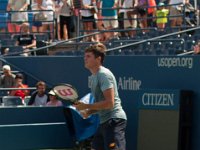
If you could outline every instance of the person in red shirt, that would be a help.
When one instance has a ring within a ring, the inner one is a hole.
[[[26,97],[24,96],[28,96],[30,92],[30,91],[26,89],[27,90],[22,90],[21,88],[28,88],[28,85],[23,84],[23,75],[19,73],[20,74],[16,74],[15,81],[15,85],[11,88],[20,88],[18,90],[12,90],[9,95],[12,96],[18,96],[22,98],[22,100]]]
[[[156,1],[154,0],[148,0],[148,7],[150,7],[146,10],[148,10],[148,16],[147,14],[148,18],[147,20],[148,26],[149,27],[154,27],[155,26],[155,22],[156,18],[155,19],[156,15],[156,9],[157,11],[156,5]]]

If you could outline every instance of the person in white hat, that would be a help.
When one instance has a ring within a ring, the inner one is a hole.
[[[59,101],[54,91],[52,90],[48,93],[49,95],[50,100],[51,101],[47,102],[46,106],[62,106],[63,105],[61,101]]]
[[[1,76],[1,82],[0,83],[1,87],[6,88],[10,88],[14,86],[15,82],[15,76],[16,75],[12,74],[11,69],[9,65],[4,65],[3,68],[3,74]]]

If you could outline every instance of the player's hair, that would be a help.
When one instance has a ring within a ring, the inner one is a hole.
[[[85,49],[85,53],[90,52],[92,52],[94,54],[95,58],[100,57],[101,57],[101,63],[103,64],[106,53],[106,49],[107,49],[105,45],[101,43],[97,43],[97,44],[92,45],[88,47]]]
[[[37,82],[36,87],[38,88],[40,86],[45,86],[46,88],[46,83],[42,81],[38,81],[40,82]]]

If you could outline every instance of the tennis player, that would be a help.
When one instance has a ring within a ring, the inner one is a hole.
[[[94,137],[92,144],[92,150],[126,150],[126,142],[125,138],[126,120],[127,120],[126,115],[121,105],[121,101],[119,97],[117,87],[116,80],[114,76],[110,70],[102,66],[104,60],[106,48],[104,45],[99,43],[86,48],[84,57],[85,67],[92,73],[91,78],[91,91],[96,101],[92,104],[86,104],[78,102],[74,105],[76,109],[80,110],[83,116],[85,118],[94,113],[98,113],[100,117],[100,124],[98,129]],[[81,110],[86,110],[82,112]]]

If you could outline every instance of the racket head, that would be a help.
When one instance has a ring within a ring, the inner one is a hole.
[[[60,83],[62,84],[59,84],[53,87],[53,90],[57,97],[62,100],[67,102],[72,103],[76,102],[78,99],[78,93],[76,89],[70,84]]]

